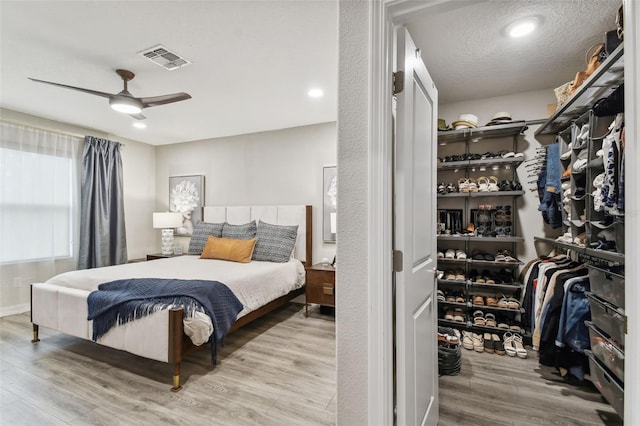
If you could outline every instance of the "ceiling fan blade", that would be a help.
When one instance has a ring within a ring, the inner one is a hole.
[[[48,84],[61,87],[70,89],[83,92],[90,94],[99,96],[109,98],[113,96],[113,94],[83,88],[72,86],[41,80],[33,78],[28,78],[31,80],[36,82]]]
[[[137,113],[139,114],[128,114],[132,117],[138,120],[143,120],[148,118],[141,113]]]
[[[144,108],[162,105],[175,102],[191,99],[190,95],[181,91],[180,93],[151,97],[138,98],[142,103]]]

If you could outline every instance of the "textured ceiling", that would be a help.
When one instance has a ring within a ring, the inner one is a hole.
[[[604,41],[604,32],[615,28],[615,15],[621,4],[621,0],[483,0],[449,2],[436,13],[422,14],[407,24],[414,41],[421,50],[422,58],[439,89],[439,101],[444,103],[498,96],[531,90],[556,87],[574,78],[576,72],[585,69],[584,54],[591,46]],[[531,35],[517,39],[507,37],[504,31],[508,25],[519,19],[536,16],[541,22],[538,30]]]
[[[337,120],[337,4],[335,0],[179,1],[0,1],[0,107],[99,130],[117,136],[154,144],[162,144],[256,132]],[[571,79],[583,65],[584,50],[602,39],[605,30],[612,29],[619,0],[543,0],[446,1],[426,14],[419,14],[407,24],[439,89],[440,101],[444,103],[557,86]],[[133,96],[153,96],[184,91],[194,96],[191,100],[144,110],[148,127],[145,131],[132,128],[133,118],[110,110],[107,99],[28,81],[30,77],[112,93],[120,92],[123,83],[113,70],[126,68],[137,74],[128,87]],[[192,61],[192,65],[173,71],[167,71],[136,54],[159,43]],[[536,15],[542,20],[541,31],[526,39],[509,40],[500,32],[517,17]],[[324,99],[309,99],[305,93],[312,85],[325,89]]]

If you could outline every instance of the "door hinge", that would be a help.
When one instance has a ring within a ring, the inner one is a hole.
[[[394,250],[393,253],[393,272],[401,272],[403,269],[403,255],[402,251],[398,250]]]
[[[395,95],[401,93],[404,89],[404,71],[398,71],[393,73],[393,94]]]

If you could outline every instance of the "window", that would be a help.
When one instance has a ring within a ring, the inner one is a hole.
[[[0,263],[9,263],[68,258],[75,257],[77,242],[78,200],[79,184],[77,178],[77,149],[80,139],[35,129],[23,128],[28,136],[39,136],[17,140],[7,133],[3,123],[2,145],[0,147],[0,236]],[[56,139],[61,137],[65,139],[73,139],[70,145],[68,140],[61,144]]]

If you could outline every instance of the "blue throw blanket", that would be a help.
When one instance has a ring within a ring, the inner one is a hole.
[[[216,365],[216,344],[222,343],[224,336],[243,308],[242,304],[227,286],[217,281],[143,278],[141,279],[126,279],[100,284],[98,290],[90,293],[88,299],[88,319],[93,321],[93,340],[95,341],[117,324],[123,324],[148,315],[157,311],[174,305],[184,307],[184,316],[189,316],[201,306],[211,319],[214,327],[214,339],[210,339],[211,343],[212,363]]]

